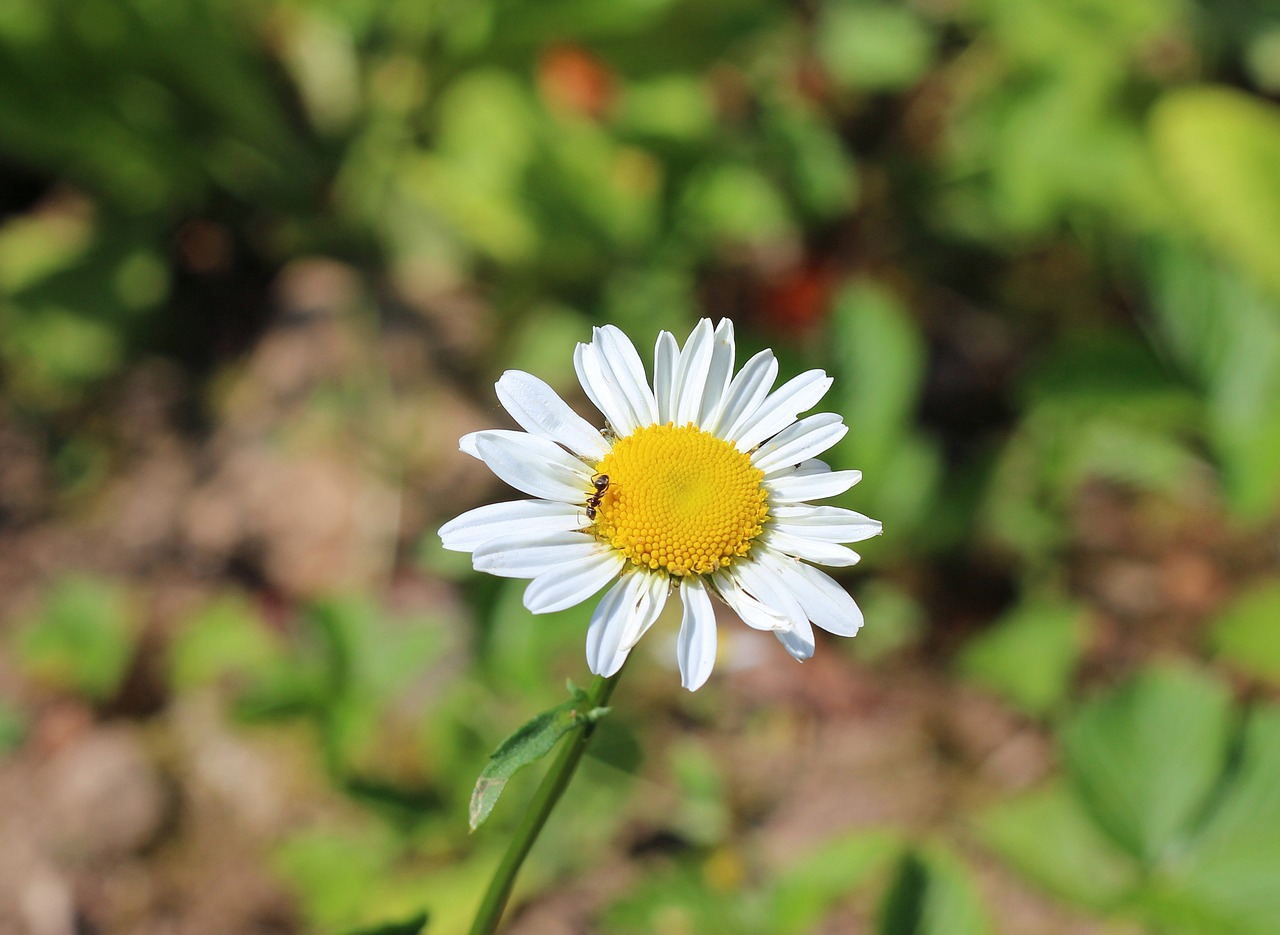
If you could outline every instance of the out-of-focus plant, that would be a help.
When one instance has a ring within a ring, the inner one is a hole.
[[[1206,677],[1181,668],[1152,668],[1112,692],[1085,704],[1066,721],[1061,733],[1067,778],[988,811],[978,822],[982,837],[1011,864],[1059,897],[1105,914],[1138,919],[1156,931],[1202,935],[1269,932],[1280,909],[1272,882],[1280,863],[1275,841],[1280,829],[1280,802],[1269,779],[1280,761],[1280,709],[1263,704],[1245,712],[1235,709],[1224,686]]]

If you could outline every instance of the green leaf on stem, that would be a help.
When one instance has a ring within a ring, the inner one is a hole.
[[[609,708],[597,707],[585,711],[587,692],[570,684],[570,699],[536,715],[504,740],[494,751],[477,781],[470,803],[469,822],[471,831],[475,831],[488,817],[510,778],[521,769],[548,754],[565,734],[594,722],[608,712]]]

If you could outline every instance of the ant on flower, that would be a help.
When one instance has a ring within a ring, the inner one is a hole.
[[[594,521],[602,499],[609,485],[609,476],[604,474],[597,474],[592,479],[592,485],[595,491],[587,500],[586,514],[589,520]]]

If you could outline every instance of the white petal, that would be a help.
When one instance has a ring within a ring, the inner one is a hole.
[[[606,594],[597,606],[588,629],[586,649],[589,668],[595,675],[612,676],[621,668],[630,650],[657,617],[665,603],[668,584],[665,575],[656,575],[643,572],[634,572],[623,576]]]
[[[615,386],[610,375],[604,370],[600,353],[594,345],[578,343],[574,353],[574,366],[581,385],[587,396],[604,415],[612,429],[620,435],[628,435],[639,427],[632,409],[624,396]]]
[[[443,525],[438,532],[445,548],[454,551],[471,552],[482,543],[502,536],[581,529],[587,522],[583,509],[574,505],[544,500],[518,500],[486,505],[464,513]]]
[[[729,568],[730,576],[735,578],[742,588],[787,620],[789,627],[799,626],[808,619],[784,575],[779,574],[776,568],[764,561],[754,559],[735,564]]]
[[[833,542],[848,543],[863,541],[881,534],[883,530],[882,523],[857,512],[837,507],[804,505],[800,506],[779,506],[770,510],[774,528],[781,532]]]
[[[590,534],[570,531],[518,536],[506,536],[483,543],[473,551],[473,562],[475,569],[502,577],[534,578],[560,566],[587,561],[593,557],[613,550]]]
[[[595,329],[594,345],[598,348],[604,373],[612,377],[614,387],[626,400],[635,417],[638,426],[653,424],[657,421],[656,403],[647,382],[642,362],[633,344],[624,332],[611,324]]]
[[[736,353],[732,319],[725,318],[721,320],[714,333],[712,360],[707,374],[701,407],[696,420],[700,427],[706,428],[718,421],[725,394],[732,376]]]
[[[536,614],[550,613],[575,606],[595,594],[619,574],[626,560],[622,555],[611,549],[582,561],[556,567],[534,578],[525,591],[523,601],[526,608]]]
[[[812,626],[807,621],[790,630],[775,631],[775,635],[793,658],[799,661],[803,661],[811,657],[815,650],[815,641]]]
[[[755,411],[743,416],[735,427],[722,437],[734,442],[741,451],[748,451],[766,439],[770,438],[794,422],[799,413],[806,411],[818,403],[834,381],[821,370],[812,370],[801,374],[784,384],[766,398]]]
[[[797,562],[794,566],[794,572],[805,584],[797,592],[797,596],[809,619],[817,626],[835,635],[851,637],[863,626],[863,614],[850,594],[826,574],[810,565]]]
[[[654,357],[654,391],[656,399],[658,423],[663,424],[673,420],[675,376],[679,355],[679,347],[673,335],[666,331],[660,331],[656,342]]]
[[[729,607],[749,626],[755,629],[766,631],[775,631],[787,628],[790,623],[780,614],[766,606],[744,591],[735,579],[724,571],[718,571],[713,575],[711,580],[714,590]]]
[[[672,419],[678,427],[692,422],[696,423],[700,412],[712,355],[713,330],[709,319],[703,319],[698,322],[681,352],[675,380],[676,402]]]
[[[845,546],[780,530],[775,526],[769,525],[761,535],[760,541],[767,546],[785,554],[818,564],[834,567],[847,567],[857,564],[860,560],[860,555]]]
[[[739,429],[742,421],[760,405],[771,389],[778,373],[778,363],[771,350],[765,349],[753,356],[733,378],[726,390],[721,410],[714,420],[703,425],[704,429],[721,438],[730,438],[730,431]]]
[[[779,473],[772,477],[766,476],[765,483],[771,504],[786,504],[826,498],[838,495],[849,489],[861,480],[863,472],[855,470],[803,473],[799,469],[793,473]]]
[[[459,441],[459,450],[479,460],[484,460],[476,447],[476,441],[482,433],[478,431],[463,435]]]
[[[678,661],[681,674],[682,686],[692,692],[704,684],[711,673],[716,660],[717,640],[715,615],[709,595],[699,576],[686,576],[681,579],[680,591],[683,608],[682,621],[677,644]]]
[[[474,446],[479,456],[498,477],[515,488],[536,497],[570,503],[584,502],[592,473],[583,463],[550,440],[522,432],[498,430],[475,433]]]
[[[610,449],[598,430],[571,409],[549,385],[537,377],[522,371],[511,370],[505,372],[496,384],[496,393],[503,406],[519,425],[529,432],[561,444],[575,454],[596,462],[604,458]]]
[[[791,465],[795,466],[835,445],[849,431],[839,414],[832,413],[820,413],[805,418],[790,425],[761,446],[752,457],[753,465],[766,473]]]

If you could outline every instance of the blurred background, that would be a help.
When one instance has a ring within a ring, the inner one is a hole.
[[[512,493],[455,448],[463,432],[508,424],[491,387],[504,368],[532,370],[583,408],[570,357],[593,323],[616,322],[647,352],[661,327],[684,337],[700,315],[736,321],[741,359],[772,345],[787,375],[819,366],[838,378],[826,403],[853,429],[829,459],[866,476],[840,503],[885,521],[847,584],[868,622],[856,640],[825,639],[804,666],[725,615],[716,674],[696,695],[679,690],[670,617],[642,642],[590,758],[526,868],[508,931],[525,935],[900,933],[1272,935],[1280,925],[1280,15],[1273,0],[614,0],[3,0],[0,24],[0,933],[344,934],[431,913],[431,935],[461,933],[538,777],[522,773],[479,834],[466,834],[466,800],[487,754],[510,730],[587,678],[582,649],[590,606],[534,619],[519,606],[523,583],[481,577],[437,543],[441,521]]]

